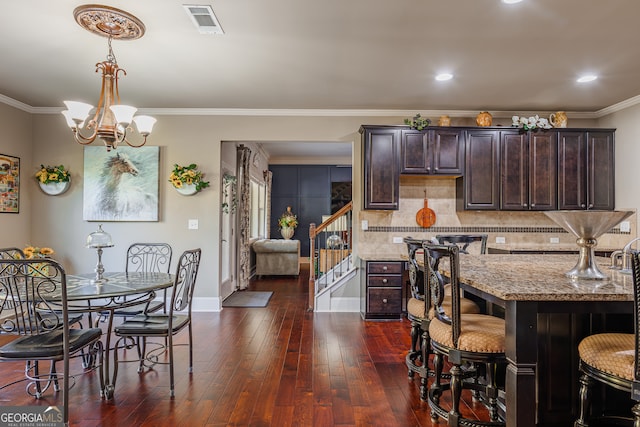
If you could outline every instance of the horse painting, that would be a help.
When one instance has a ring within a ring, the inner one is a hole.
[[[135,148],[121,147],[108,153],[103,147],[85,147],[84,186],[84,203],[83,216],[85,220],[94,221],[158,221],[158,173],[159,147],[147,147]]]

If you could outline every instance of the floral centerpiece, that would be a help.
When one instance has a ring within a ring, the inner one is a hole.
[[[35,178],[42,184],[61,183],[70,181],[70,176],[69,172],[65,169],[64,165],[52,166],[46,165],[48,166],[41,165],[41,169],[35,174]]]
[[[521,127],[524,131],[532,130],[534,131],[540,129],[551,129],[552,127],[547,118],[541,118],[537,115],[529,117],[512,116],[512,126],[517,127]]]
[[[26,259],[45,258],[49,257],[55,253],[53,249],[48,247],[36,247],[31,245],[24,248],[23,250]]]
[[[169,178],[169,180],[176,189],[180,189],[187,185],[195,185],[196,193],[209,186],[209,182],[204,180],[204,174],[200,171],[198,171],[196,164],[191,164],[187,166],[181,166],[177,164],[174,164],[174,168]]]

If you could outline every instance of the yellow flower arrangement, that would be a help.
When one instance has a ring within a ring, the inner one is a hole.
[[[55,253],[53,249],[48,247],[42,247],[28,246],[23,249],[26,259],[45,258],[49,257]]]
[[[209,182],[204,180],[204,174],[197,170],[197,164],[191,164],[188,166],[180,166],[174,163],[174,169],[170,175],[169,180],[175,188],[179,189],[186,185],[192,184],[196,186],[196,191],[200,191],[209,186]]]
[[[41,183],[44,184],[64,182],[68,182],[70,180],[70,176],[69,172],[65,169],[64,165],[52,166],[46,165],[48,166],[41,165],[41,169],[35,174],[35,178]]]

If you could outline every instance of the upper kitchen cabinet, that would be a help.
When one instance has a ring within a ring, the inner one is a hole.
[[[500,148],[500,161],[501,177],[500,181],[501,199],[500,206],[501,210],[557,210],[557,131],[521,132],[517,131],[509,132],[504,131],[501,135]]]
[[[597,130],[590,130],[585,131],[567,130],[559,131],[559,149],[558,210],[579,210],[583,209],[604,210],[613,210],[615,206],[614,195],[614,130],[607,129]]]
[[[468,129],[466,136],[465,151],[465,165],[464,178],[457,179],[457,209],[462,210],[498,210],[500,205],[499,188],[500,171],[499,166],[499,143],[502,130],[484,129]]]
[[[401,174],[438,175],[462,175],[464,165],[464,129],[438,128],[433,128],[420,131],[413,129],[401,129],[401,166],[400,170]]]
[[[362,137],[364,157],[363,161],[364,183],[364,209],[379,210],[395,210],[399,209],[400,143],[401,130],[397,127],[362,126],[360,130]]]

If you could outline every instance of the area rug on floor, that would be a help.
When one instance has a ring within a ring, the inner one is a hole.
[[[236,291],[224,300],[222,304],[223,307],[266,307],[273,293],[269,291]]]

